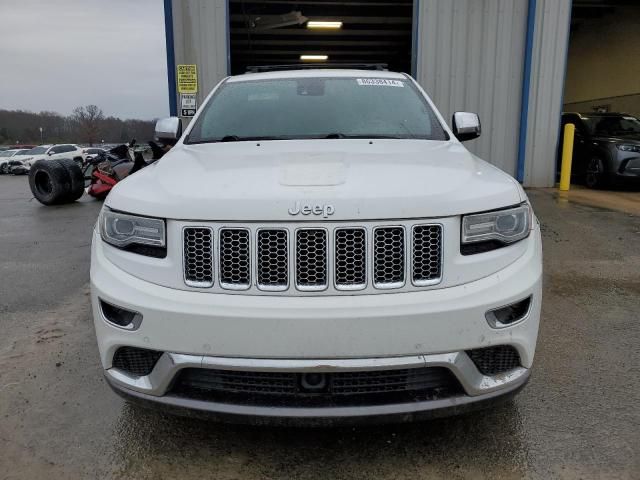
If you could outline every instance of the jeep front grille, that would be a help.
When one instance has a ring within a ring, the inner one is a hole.
[[[355,290],[365,288],[366,284],[366,273],[367,267],[366,256],[366,231],[362,228],[340,228],[335,230],[335,284],[337,289],[346,290]]]
[[[378,288],[398,288],[405,284],[405,242],[404,229],[401,227],[379,227],[374,230],[374,285]]]
[[[237,291],[244,290],[248,293],[266,293],[301,292],[334,294],[373,293],[385,290],[412,290],[437,284],[442,280],[443,230],[441,224],[399,222],[400,224],[381,225],[361,224],[352,225],[324,224],[320,227],[309,224],[302,226],[296,224],[265,226],[246,224],[235,227],[209,225],[184,227],[183,250],[185,284],[190,287]]]
[[[219,260],[220,270],[220,283],[223,288],[228,289],[236,289],[241,290],[249,288],[251,280],[250,265],[250,232],[246,229],[238,229],[222,228],[220,232],[219,248],[220,248]]]
[[[207,227],[188,227],[184,229],[184,273],[185,283],[192,287],[207,288],[213,286],[213,232],[211,228]]]
[[[323,229],[305,229],[296,230],[296,286],[301,290],[305,290],[309,291],[326,289],[328,285],[327,266],[327,232]]]
[[[257,248],[257,284],[259,289],[269,291],[276,291],[287,290],[289,283],[289,261],[288,232],[284,229],[262,229],[258,231]]]
[[[415,285],[427,285],[439,281],[441,274],[441,228],[437,225],[415,225],[412,230],[413,259],[412,266],[412,279]]]

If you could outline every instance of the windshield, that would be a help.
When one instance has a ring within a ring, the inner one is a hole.
[[[6,150],[8,151],[0,151],[0,157],[11,157],[13,155],[14,151],[10,150]]]
[[[640,134],[640,122],[637,118],[630,116],[603,116],[599,117],[595,116],[593,117],[584,117],[583,119],[589,130],[592,135],[601,135],[605,136],[614,135],[636,135]]]
[[[447,140],[448,136],[424,98],[411,82],[403,79],[345,78],[296,78],[252,81],[227,82],[218,89],[196,122],[185,143],[203,143],[221,141],[256,140],[278,140],[324,138],[399,138]]]
[[[17,156],[24,156],[29,154],[29,150],[20,150],[14,155]]]
[[[47,153],[46,152],[48,148],[49,147],[44,147],[40,146],[41,147],[35,147],[27,152],[29,153],[28,154],[32,155],[39,154]]]

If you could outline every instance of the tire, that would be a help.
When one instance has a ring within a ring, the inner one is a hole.
[[[604,163],[600,158],[594,157],[589,162],[587,166],[587,170],[585,176],[585,185],[589,188],[593,189],[597,189],[605,187],[607,183],[606,173]]]
[[[79,199],[84,194],[84,176],[82,170],[75,160],[69,159],[59,159],[58,162],[64,166],[70,178],[70,190],[68,200],[69,202],[73,202]]]
[[[69,203],[69,199],[71,190],[71,181],[70,176],[65,167],[56,160],[39,160],[32,165],[29,174],[29,185],[32,193],[37,200],[44,205],[52,205],[65,203]]]
[[[0,175],[10,174],[9,173],[8,162],[6,162],[1,165],[0,166]]]

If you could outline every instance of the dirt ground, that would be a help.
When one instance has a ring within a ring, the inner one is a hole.
[[[44,207],[32,200],[25,177],[0,177],[0,479],[150,478],[291,479],[439,479],[485,478],[640,479],[640,216],[561,199],[548,190],[528,192],[543,226],[545,265],[543,316],[533,375],[528,387],[510,403],[491,410],[423,423],[378,427],[313,430],[240,427],[169,416],[129,406],[109,390],[102,377],[88,301],[90,235],[101,205],[91,199],[61,207]]]

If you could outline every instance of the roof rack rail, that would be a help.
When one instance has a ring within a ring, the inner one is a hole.
[[[256,73],[276,71],[296,70],[305,69],[347,69],[370,70],[374,70],[381,71],[388,70],[388,65],[385,63],[373,63],[369,64],[365,63],[358,63],[354,64],[344,63],[314,63],[310,64],[297,64],[275,65],[246,66],[247,73]]]

